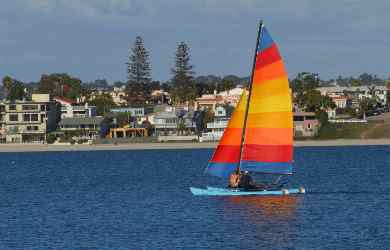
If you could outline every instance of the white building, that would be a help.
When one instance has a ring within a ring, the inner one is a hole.
[[[59,116],[56,102],[50,100],[50,96],[47,94],[33,94],[31,101],[22,100],[10,101],[5,101],[4,103],[0,103],[0,138],[1,142],[14,143],[42,143],[45,141],[45,137],[47,133],[55,130]]]
[[[96,108],[95,106],[89,106],[87,102],[83,105],[77,105],[76,101],[68,98],[62,97],[55,97],[54,100],[59,103],[61,104],[61,119],[65,118],[84,117],[94,117],[97,115]]]
[[[112,98],[114,103],[118,106],[124,106],[128,105],[127,99],[127,95],[125,91],[126,87],[124,86],[120,87],[113,87],[115,88],[111,91],[109,93]]]
[[[336,86],[333,86],[329,87],[323,87],[317,88],[321,93],[321,95],[336,96],[340,96],[351,95],[354,99],[355,95],[357,99],[360,100],[366,97],[367,98],[372,98],[373,96],[377,97],[379,102],[383,105],[387,105],[387,92],[390,90],[385,86],[366,86],[346,87]],[[354,100],[351,101],[354,102]]]

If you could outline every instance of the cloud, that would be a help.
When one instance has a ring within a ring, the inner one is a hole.
[[[168,79],[175,47],[179,41],[186,41],[190,46],[193,60],[198,74],[210,73],[247,75],[250,68],[250,63],[257,23],[260,18],[264,20],[275,40],[280,46],[283,55],[288,63],[288,70],[293,74],[301,70],[315,69],[328,76],[345,71],[352,75],[354,67],[358,73],[364,67],[375,70],[374,66],[384,74],[383,65],[387,65],[387,57],[383,51],[390,42],[390,28],[387,24],[390,20],[390,1],[336,0],[321,1],[305,0],[167,0],[15,0],[3,2],[0,11],[0,43],[1,59],[0,72],[17,72],[25,78],[37,77],[44,70],[67,70],[79,73],[81,78],[94,79],[97,71],[111,79],[125,79],[124,63],[127,59],[127,52],[137,34],[143,36],[147,47],[151,52],[154,77],[161,80]],[[358,65],[354,62],[364,57]]]

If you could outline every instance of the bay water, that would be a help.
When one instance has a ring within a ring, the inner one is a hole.
[[[209,149],[65,152],[0,153],[0,249],[390,249],[390,146],[352,146],[348,147],[301,147],[295,149],[294,175],[288,178],[291,187],[305,186],[307,194],[298,196],[268,197],[195,197],[189,192],[189,187],[224,186],[224,181],[204,175],[204,169],[212,153]]]

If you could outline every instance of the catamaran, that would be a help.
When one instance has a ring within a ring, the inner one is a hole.
[[[206,169],[208,174],[222,178],[227,178],[235,171],[244,171],[274,175],[278,181],[282,175],[292,175],[293,151],[293,124],[292,99],[286,71],[277,46],[264,25],[260,22],[257,36],[251,76],[248,86],[248,90],[244,90],[239,102],[235,109],[220,141]],[[250,190],[239,188],[219,188],[215,187],[199,188],[190,187],[191,192],[195,195],[277,195],[300,194],[305,193],[305,188],[286,188],[281,185],[274,183],[265,188]]]

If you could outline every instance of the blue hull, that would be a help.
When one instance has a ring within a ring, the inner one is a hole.
[[[302,188],[283,189],[279,190],[274,190],[244,191],[239,189],[219,188],[211,187],[207,187],[207,189],[198,188],[190,187],[192,194],[198,196],[202,195],[207,196],[249,196],[253,195],[260,196],[278,196],[283,195],[298,194],[302,194],[306,191]]]

